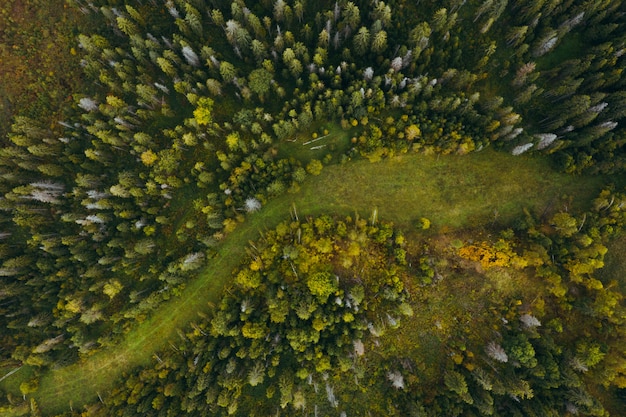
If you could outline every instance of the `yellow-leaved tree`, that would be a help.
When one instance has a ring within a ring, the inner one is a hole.
[[[212,121],[212,112],[214,101],[207,97],[200,97],[197,102],[197,107],[193,113],[195,120],[199,126],[208,126]]]

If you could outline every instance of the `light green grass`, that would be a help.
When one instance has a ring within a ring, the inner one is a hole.
[[[123,375],[134,367],[154,362],[154,352],[168,347],[169,341],[176,341],[177,331],[198,318],[198,313],[207,311],[209,303],[218,302],[222,288],[229,279],[232,271],[244,257],[247,243],[257,238],[259,231],[271,229],[288,216],[294,203],[300,217],[324,213],[342,215],[358,213],[366,217],[377,207],[379,219],[394,221],[398,226],[409,227],[421,217],[430,218],[434,230],[462,227],[478,227],[490,224],[495,220],[507,222],[519,215],[524,208],[540,214],[564,194],[576,195],[575,201],[584,202],[597,193],[603,184],[602,178],[574,177],[552,172],[546,160],[516,157],[489,151],[470,155],[441,157],[417,155],[406,155],[375,164],[364,161],[326,167],[321,175],[307,179],[299,193],[285,195],[271,201],[259,212],[252,215],[222,242],[216,257],[210,261],[210,266],[188,285],[179,297],[166,302],[150,319],[138,325],[115,347],[105,349],[74,365],[48,372],[42,377],[39,391],[34,395],[46,415],[97,400],[98,393],[106,400],[106,394]],[[8,381],[0,386],[15,385],[15,381]]]
[[[322,160],[325,156],[329,154],[337,156],[345,154],[351,146],[350,137],[354,132],[353,130],[345,130],[336,124],[317,122],[308,129],[301,132],[288,140],[284,140],[280,144],[278,157],[287,158],[292,157],[300,161],[306,165],[310,160],[315,159]],[[318,138],[311,137],[313,132],[317,132]],[[328,133],[324,134],[325,129]]]
[[[493,222],[506,223],[523,213],[524,207],[539,215],[549,207],[557,204],[564,195],[575,195],[574,205],[582,206],[597,194],[603,182],[602,178],[574,177],[556,173],[551,170],[546,160],[515,157],[491,151],[486,151],[468,156],[447,156],[443,157],[406,155],[375,164],[364,161],[326,168],[323,178],[309,183],[295,201],[301,209],[307,208],[316,212],[328,211],[345,214],[358,210],[367,216],[373,208],[378,208],[380,218],[390,220],[401,226],[413,224],[421,217],[428,217],[436,229],[444,227],[450,228],[482,226]]]

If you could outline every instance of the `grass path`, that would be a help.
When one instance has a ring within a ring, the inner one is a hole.
[[[325,213],[343,215],[358,213],[367,217],[376,207],[380,219],[395,221],[397,225],[408,227],[422,217],[430,218],[434,229],[481,226],[495,221],[505,223],[521,213],[524,207],[539,214],[565,194],[576,195],[574,204],[588,202],[599,190],[603,183],[602,178],[574,177],[553,172],[545,160],[511,156],[490,151],[464,156],[440,156],[406,155],[375,164],[364,161],[326,167],[320,176],[309,178],[298,193],[275,198],[259,212],[252,215],[222,242],[218,254],[204,271],[185,288],[180,297],[168,301],[148,320],[138,325],[115,347],[104,349],[74,365],[48,372],[42,377],[39,391],[34,395],[45,415],[68,410],[71,403],[75,410],[85,403],[97,400],[99,394],[106,400],[106,394],[122,376],[124,372],[153,361],[155,351],[168,347],[169,341],[177,338],[177,329],[198,318],[198,313],[208,310],[207,304],[218,302],[222,288],[244,256],[247,243],[257,238],[259,231],[270,229],[289,216],[290,209],[295,204],[300,217]],[[4,388],[18,386],[19,372],[0,384]]]

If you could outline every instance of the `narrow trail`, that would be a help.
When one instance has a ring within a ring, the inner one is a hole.
[[[392,221],[400,227],[412,227],[422,216],[430,219],[434,230],[450,230],[461,227],[471,228],[495,222],[504,224],[522,213],[523,208],[540,214],[552,200],[565,194],[577,196],[574,202],[588,202],[602,188],[603,178],[575,177],[553,172],[545,159],[521,158],[489,151],[463,156],[442,156],[406,155],[374,164],[364,161],[325,167],[321,175],[307,179],[298,193],[285,195],[272,200],[258,212],[251,215],[220,243],[218,253],[195,279],[191,280],[179,296],[164,303],[149,319],[138,325],[113,347],[106,348],[70,366],[49,371],[42,376],[39,390],[33,395],[45,416],[64,411],[104,398],[124,374],[134,367],[148,364],[155,360],[155,351],[169,347],[170,341],[178,339],[177,331],[195,320],[200,320],[198,313],[206,312],[210,303],[218,303],[222,289],[231,277],[231,272],[243,259],[248,242],[257,238],[260,231],[271,229],[287,217],[295,204],[300,217],[322,214],[348,215],[356,212],[367,217],[377,207],[380,220]],[[20,378],[21,371],[6,379]]]

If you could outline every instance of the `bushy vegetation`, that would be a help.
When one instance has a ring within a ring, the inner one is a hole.
[[[612,207],[611,201],[619,203],[625,196],[606,191],[594,200],[592,210],[575,216],[567,212],[556,212],[542,222],[529,215],[513,229],[504,230],[497,236],[486,240],[452,243],[452,250],[460,257],[448,259],[451,265],[437,263],[434,254],[428,254],[426,268],[441,279],[452,279],[447,275],[451,270],[476,267],[483,281],[477,297],[475,286],[470,283],[471,293],[467,298],[489,313],[476,314],[476,306],[454,317],[465,326],[478,328],[455,332],[445,344],[452,359],[440,359],[444,374],[435,376],[424,370],[417,374],[419,381],[411,389],[418,405],[402,408],[417,415],[466,414],[487,415],[609,415],[602,403],[624,387],[625,359],[622,343],[625,313],[622,293],[616,282],[598,279],[597,270],[602,268],[607,250],[605,245],[625,218],[622,209]],[[436,381],[447,389],[428,390],[424,388]],[[409,401],[398,401],[403,404],[415,404]]]
[[[371,162],[407,152],[463,155],[490,146],[518,155],[536,151],[550,155],[566,173],[623,173],[626,34],[622,1],[421,1],[243,1],[166,0],[158,1],[75,0],[67,6],[99,24],[95,31],[82,30],[72,45],[66,27],[41,29],[64,46],[58,50],[80,57],[81,75],[93,85],[76,88],[60,77],[61,87],[44,88],[54,77],[49,55],[37,55],[44,65],[20,79],[37,80],[9,94],[19,108],[0,151],[1,276],[0,309],[2,364],[46,368],[75,362],[115,343],[168,299],[175,297],[219,252],[220,244],[245,218],[279,195],[297,192],[308,176],[317,176],[326,164],[366,156]],[[328,218],[284,224],[255,248],[255,260],[235,275],[233,291],[206,321],[154,370],[136,371],[128,390],[150,381],[143,392],[116,391],[111,410],[141,401],[141,413],[174,410],[236,410],[245,376],[257,369],[250,395],[254,398],[267,373],[268,408],[276,406],[272,390],[282,389],[278,406],[302,408],[311,387],[292,390],[293,374],[319,382],[332,369],[350,370],[345,346],[361,351],[363,323],[375,325],[374,311],[395,323],[395,309],[409,312],[397,268],[419,271],[416,287],[436,284],[438,272],[427,255],[412,260],[400,234],[378,224],[374,215],[369,225],[361,220],[342,222]],[[370,381],[373,393],[384,371],[396,399],[384,413],[508,414],[576,413],[604,415],[591,384],[623,389],[623,352],[613,352],[622,334],[621,294],[596,278],[610,235],[623,227],[621,194],[606,191],[587,214],[560,212],[534,221],[530,215],[496,241],[460,242],[456,256],[482,270],[517,270],[544,281],[538,296],[548,307],[538,310],[499,307],[505,324],[486,345],[483,366],[468,366],[460,352],[442,366],[441,393],[420,391],[419,377],[403,379],[411,358],[403,362],[403,371],[381,365]],[[380,282],[360,285],[371,307],[337,316],[357,287],[359,269],[374,271]],[[215,351],[221,361],[196,372],[185,354],[196,349]],[[29,25],[4,28],[3,37],[30,47]],[[209,401],[192,407],[180,394],[197,383]],[[350,144],[327,146],[328,124],[343,131]],[[14,0],[0,9],[5,17],[38,3]],[[316,305],[312,322],[292,306],[308,300]],[[284,150],[302,142],[312,152],[301,159]],[[603,377],[577,378],[604,361]],[[62,104],[73,88],[70,106],[60,107],[55,116],[39,112]],[[574,316],[571,332],[562,337],[558,322]],[[37,391],[36,377],[19,388],[24,395]],[[39,97],[30,106],[19,100],[20,90]],[[335,406],[332,384],[325,383],[330,406]],[[254,315],[240,309],[249,296]],[[69,59],[66,72],[76,72],[76,62]],[[171,371],[169,385],[157,388]],[[419,227],[429,229],[429,219],[423,218]]]
[[[626,358],[622,342],[625,317],[623,295],[614,281],[599,280],[596,271],[602,267],[607,241],[626,221],[622,207],[626,197],[606,190],[599,195],[590,211],[576,215],[557,210],[542,222],[531,215],[495,237],[469,242],[458,232],[441,241],[429,243],[423,230],[408,237],[386,225],[360,219],[333,220],[327,217],[284,222],[249,247],[247,260],[233,274],[233,280],[212,316],[193,323],[170,349],[155,354],[155,366],[140,369],[109,395],[106,402],[93,404],[84,415],[175,415],[183,412],[195,414],[291,415],[298,410],[309,412],[390,415],[563,415],[567,413],[598,416],[608,415],[603,403],[626,385]]]
[[[90,415],[120,415],[158,412],[174,414],[189,413],[224,415],[240,411],[250,416],[269,412],[277,407],[292,412],[313,406],[318,389],[324,386],[332,406],[336,407],[337,399],[332,395],[334,379],[349,374],[358,379],[363,377],[365,346],[370,339],[379,337],[388,329],[396,328],[403,317],[413,315],[403,286],[404,272],[401,250],[394,242],[392,226],[387,224],[370,225],[363,219],[334,220],[326,216],[304,221],[294,220],[280,224],[275,230],[266,232],[261,240],[250,244],[248,257],[240,268],[233,273],[233,283],[226,288],[224,297],[211,318],[191,324],[173,350],[157,353],[158,366],[133,376],[111,395],[112,408],[93,408]],[[264,398],[263,404],[255,404],[250,398]]]

